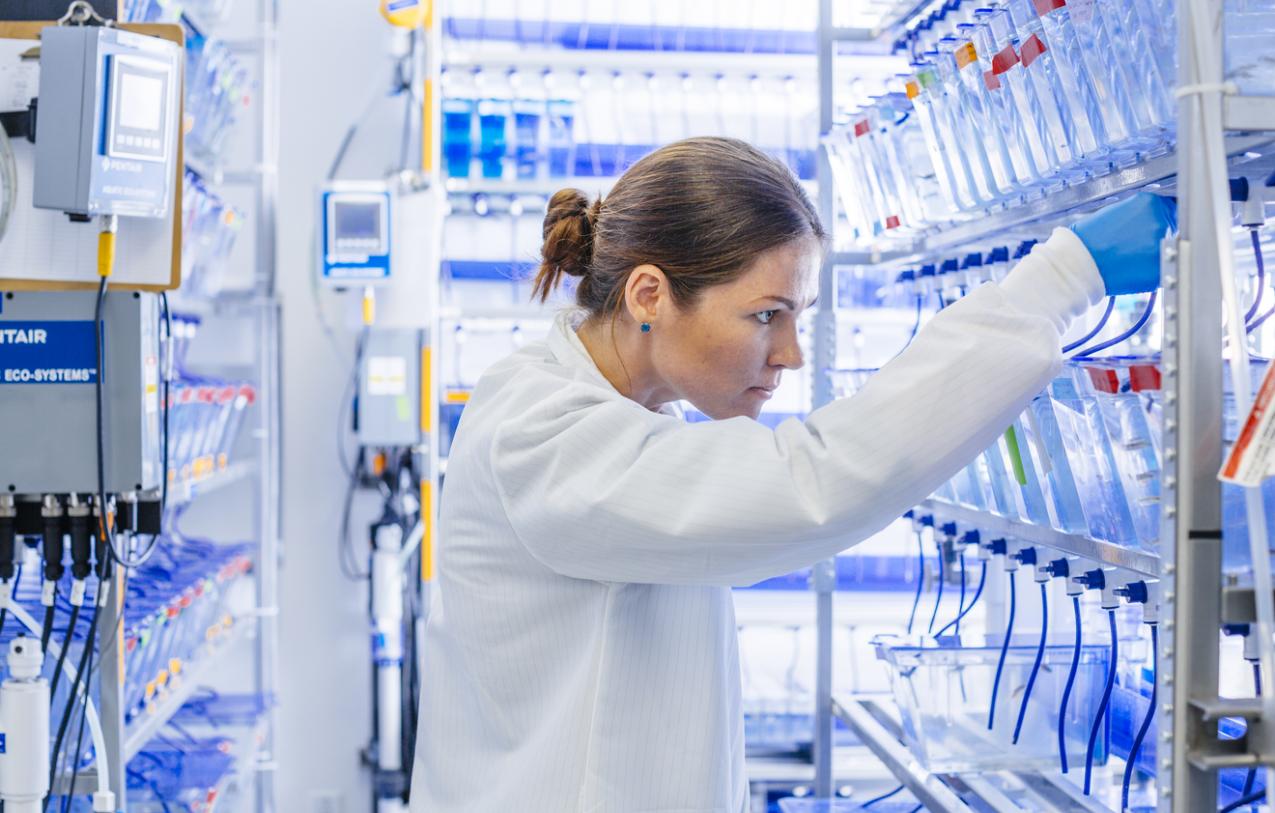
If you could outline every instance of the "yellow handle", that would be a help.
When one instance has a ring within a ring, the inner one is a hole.
[[[421,505],[420,510],[421,520],[424,524],[421,546],[421,581],[428,583],[434,581],[434,564],[433,531],[434,520],[433,493],[432,483],[427,479],[421,482]]]
[[[103,231],[99,233],[97,266],[100,278],[109,278],[113,272],[116,258],[116,234],[112,231]]]
[[[364,326],[370,326],[374,324],[375,320],[375,296],[371,287],[364,289],[362,301],[362,318]]]

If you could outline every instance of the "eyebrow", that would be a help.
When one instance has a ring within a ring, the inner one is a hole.
[[[773,295],[766,295],[759,298],[776,302],[784,305],[789,309],[793,311],[798,311],[796,303],[790,299],[781,296]],[[804,310],[815,305],[817,300],[817,296],[816,299],[812,300],[809,304],[799,310]]]

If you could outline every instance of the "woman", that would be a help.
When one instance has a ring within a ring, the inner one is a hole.
[[[785,371],[803,366],[797,318],[814,301],[826,235],[810,202],[787,168],[738,140],[699,137],[662,148],[630,167],[607,198],[591,204],[574,189],[557,193],[549,203],[536,293],[547,298],[565,274],[577,278],[577,310],[559,316],[548,338],[491,367],[474,389],[452,448],[441,507],[438,589],[427,631],[425,676],[412,798],[412,811],[741,813],[748,805],[736,632],[730,589],[811,565],[872,535],[929,494],[993,441],[1059,368],[1061,332],[1105,292],[1100,267],[1113,266],[1106,288],[1151,289],[1158,279],[1157,248],[1168,221],[1166,205],[1147,195],[1087,222],[1076,232],[1060,229],[999,284],[987,284],[934,317],[906,351],[855,395],[772,430],[754,421]],[[684,399],[715,421],[685,424],[675,404]],[[1118,237],[1123,261],[1099,264]]]

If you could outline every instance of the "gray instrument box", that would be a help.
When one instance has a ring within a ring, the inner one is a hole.
[[[166,217],[172,202],[180,131],[181,51],[175,43],[112,28],[56,26],[41,31],[39,100],[33,199],[35,206],[81,216],[117,215],[154,218]]]
[[[95,312],[96,292],[15,292],[0,299],[0,446],[0,490],[21,494],[84,494],[97,492],[95,384],[96,379]],[[105,489],[109,494],[158,489],[161,483],[158,329],[158,304],[154,295],[120,292],[107,294],[104,310],[104,362]]]
[[[422,399],[421,377],[422,359],[421,332],[416,330],[371,328],[367,336],[359,373],[357,433],[359,444],[366,446],[411,446],[419,444],[422,438],[420,407]]]

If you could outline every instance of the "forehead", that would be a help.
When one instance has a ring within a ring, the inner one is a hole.
[[[802,307],[809,303],[817,293],[821,253],[817,244],[812,240],[802,240],[771,249],[758,256],[749,268],[728,286],[742,296],[753,297],[780,296],[792,300]]]

